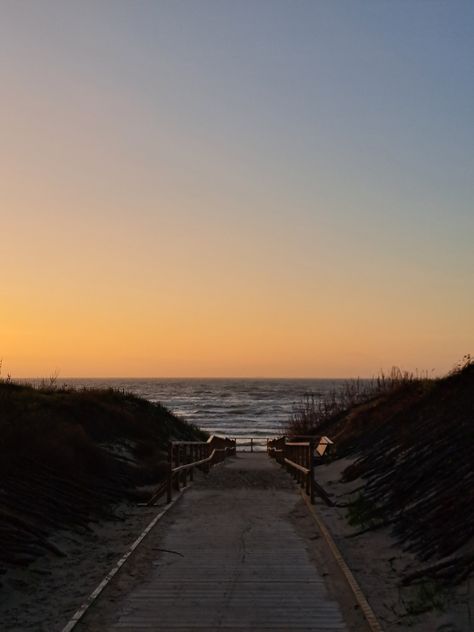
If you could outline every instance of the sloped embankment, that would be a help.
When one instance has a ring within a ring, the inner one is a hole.
[[[47,550],[62,555],[49,538],[54,531],[60,529],[90,529],[90,523],[103,518],[114,518],[113,505],[126,499],[139,500],[141,486],[154,484],[163,479],[166,465],[166,446],[168,439],[198,440],[205,436],[198,429],[173,415],[165,408],[132,395],[112,390],[53,388],[36,388],[4,381],[0,385],[0,573],[13,566],[25,566]]]
[[[356,407],[342,419],[326,424],[322,429],[335,436],[338,456],[358,455],[357,460],[343,472],[345,481],[353,481],[361,476],[364,481],[359,497],[352,509],[359,514],[361,524],[368,530],[390,524],[394,534],[406,549],[415,553],[422,563],[420,571],[404,578],[406,584],[422,575],[450,585],[460,583],[474,571],[474,364],[470,362],[465,366],[440,380],[412,380],[363,405]]]

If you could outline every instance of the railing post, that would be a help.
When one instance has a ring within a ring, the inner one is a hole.
[[[187,452],[187,446],[185,445],[180,445],[180,450],[182,453],[182,460],[183,464],[187,464],[188,463]],[[186,487],[187,483],[187,469],[183,469],[183,474],[182,483],[183,487]]]
[[[167,485],[167,503],[170,503],[172,499],[172,470],[173,466],[172,459],[172,455],[173,447],[171,441],[168,444],[168,462]]]
[[[306,455],[307,451],[304,446],[300,448],[301,452],[301,463],[303,467],[307,467],[306,461],[307,461]],[[306,483],[307,475],[306,475],[302,472],[301,488],[302,487],[304,487]]]
[[[308,442],[308,446],[304,449],[305,455],[305,466],[309,471],[305,476],[305,493],[310,497],[310,490],[311,486],[310,482],[311,474],[311,444],[312,443]]]
[[[302,465],[302,450],[300,446],[295,447],[295,461],[300,465]],[[304,473],[299,470],[297,470],[297,481],[300,486],[300,487],[304,485]]]
[[[206,457],[206,458],[210,457],[212,449],[210,444],[207,444]],[[205,465],[205,472],[207,475],[210,471],[211,467],[211,463],[209,462],[208,461]]]
[[[195,450],[196,446],[195,445],[191,445],[190,448],[190,462],[194,462],[196,460],[195,457]],[[190,481],[192,482],[194,479],[194,468],[193,466],[190,470]]]
[[[310,440],[309,445],[309,456],[310,460],[309,467],[310,472],[309,473],[309,495],[311,504],[315,504],[314,495],[314,456],[315,444],[314,440]]]
[[[253,452],[253,436],[251,439],[251,452]]]
[[[175,445],[173,446],[174,450],[174,460],[177,468],[180,464],[180,454],[179,445]],[[175,487],[178,492],[180,489],[180,472],[177,472],[175,477]]]

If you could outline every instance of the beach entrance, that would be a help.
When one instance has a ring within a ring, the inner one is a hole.
[[[119,581],[113,582],[79,625],[79,630],[139,631],[143,630],[218,631],[297,630],[303,632],[346,632],[350,629],[365,630],[363,622],[357,627],[348,627],[337,599],[329,591],[323,575],[328,572],[318,559],[314,547],[314,526],[300,494],[295,493],[294,483],[281,466],[261,452],[238,452],[234,452],[205,476],[197,475],[191,488],[177,497],[129,562]],[[225,455],[226,447],[219,447],[219,455]]]

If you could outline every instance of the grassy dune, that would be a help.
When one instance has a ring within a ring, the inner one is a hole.
[[[155,484],[163,479],[166,465],[166,448],[168,439],[197,440],[205,437],[204,433],[170,413],[166,408],[129,394],[110,389],[75,389],[50,387],[36,388],[3,380],[0,384],[0,574],[11,566],[26,565],[47,550],[61,554],[50,541],[50,535],[57,529],[88,529],[91,522],[105,517],[114,518],[113,506],[126,499],[136,501],[145,496],[142,486]]]
[[[356,457],[355,462],[343,472],[345,480],[352,481],[360,478],[362,482],[356,498],[349,506],[349,519],[362,530],[374,530],[387,525],[404,548],[415,553],[420,561],[420,573],[405,578],[406,584],[423,576],[446,584],[458,584],[474,573],[474,364],[468,357],[466,362],[441,380],[420,379],[410,376],[388,383],[366,395],[363,401],[331,414],[307,415],[304,428],[304,415],[299,414],[297,430],[327,434],[334,439],[337,447],[336,459],[343,456]]]

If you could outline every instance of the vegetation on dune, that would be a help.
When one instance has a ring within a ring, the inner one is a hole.
[[[445,378],[433,380],[406,375],[394,380],[387,380],[349,405],[337,405],[332,413],[319,405],[313,417],[306,415],[306,426],[300,409],[298,423],[289,430],[301,434],[327,434],[335,440],[337,456],[357,456],[356,461],[344,471],[346,481],[362,480],[355,498],[350,504],[348,517],[353,525],[358,521],[362,531],[389,525],[404,548],[415,553],[421,562],[422,570],[405,577],[404,582],[409,583],[428,579],[445,584],[455,584],[464,580],[474,572],[474,362],[468,357]]]
[[[51,384],[36,388],[6,380],[0,382],[0,572],[10,565],[26,565],[47,550],[60,554],[48,538],[54,530],[66,528],[89,528],[90,522],[103,517],[113,517],[113,505],[125,499],[137,500],[141,498],[140,486],[154,484],[162,480],[166,471],[167,443],[170,438],[185,440],[199,440],[207,436],[198,429],[173,415],[164,407],[130,394],[111,389],[72,389]]]
[[[287,434],[292,435],[307,435],[320,433],[325,427],[329,427],[333,431],[338,421],[343,422],[347,414],[357,406],[371,402],[377,402],[380,398],[414,384],[421,386],[429,384],[433,381],[426,376],[422,376],[401,370],[394,366],[388,376],[382,372],[377,378],[369,380],[354,379],[345,381],[339,388],[333,388],[319,398],[310,393],[293,407],[293,411],[288,425]]]

